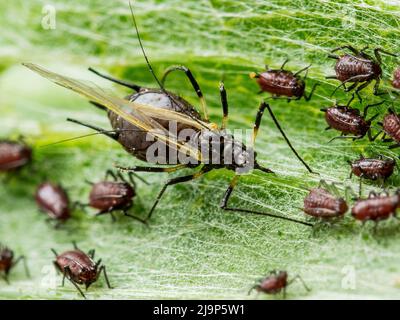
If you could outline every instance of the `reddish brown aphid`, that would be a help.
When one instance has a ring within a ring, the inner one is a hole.
[[[357,177],[373,180],[385,180],[393,174],[396,163],[394,159],[387,158],[385,159],[381,156],[378,158],[366,158],[361,155],[360,159],[353,161],[354,162],[348,161],[351,166],[351,174],[355,174]]]
[[[133,199],[136,194],[136,186],[131,174],[129,175],[130,183],[127,182],[123,177],[120,172],[116,174],[110,170],[107,170],[105,180],[95,183],[89,182],[92,186],[92,188],[89,197],[89,204],[83,204],[75,203],[83,207],[88,206],[100,210],[96,215],[97,216],[109,213],[114,221],[115,219],[113,212],[118,210],[122,211],[124,215],[138,220],[144,223],[144,220],[129,214],[128,211],[133,205]],[[107,181],[108,176],[112,177],[115,181]]]
[[[311,291],[306,285],[303,280],[299,275],[295,276],[292,280],[288,280],[288,275],[286,271],[277,271],[273,270],[275,271],[271,271],[269,275],[262,279],[249,290],[249,295],[254,288],[258,292],[262,292],[266,294],[279,294],[282,290],[284,299],[286,295],[286,288],[291,284],[297,279],[301,281],[307,291]]]
[[[380,132],[376,135],[372,137],[371,128],[371,123],[379,114],[375,115],[368,120],[366,120],[367,111],[371,107],[380,105],[384,103],[384,101],[378,103],[372,104],[365,107],[363,116],[361,115],[359,110],[348,106],[339,105],[335,104],[334,106],[327,108],[321,109],[321,111],[325,112],[325,119],[328,125],[326,130],[333,129],[340,131],[342,133],[341,136],[336,137],[332,138],[329,142],[335,139],[344,138],[350,138],[354,140],[363,138],[367,134],[370,141],[374,141]],[[346,136],[350,134],[352,136]]]
[[[45,212],[49,217],[51,219],[57,220],[61,223],[67,221],[71,216],[69,206],[69,199],[67,194],[65,190],[59,185],[54,184],[50,182],[41,183],[37,189],[35,197],[37,204],[41,210]]]
[[[399,147],[400,147],[400,116],[393,111],[395,110],[389,109],[389,113],[384,117],[382,125],[384,133],[390,137],[396,143],[393,145],[389,146],[389,149],[393,149]]]
[[[395,89],[400,89],[400,67],[398,67],[394,72],[393,76],[392,85]]]
[[[8,277],[11,270],[13,268],[22,260],[24,263],[25,271],[27,276],[30,277],[29,271],[27,266],[26,264],[26,260],[24,256],[21,256],[16,259],[14,259],[14,252],[10,249],[7,247],[0,244],[0,274],[4,280],[8,283],[9,283]]]
[[[259,73],[250,73],[250,78],[255,78],[260,87],[261,92],[267,92],[271,93],[274,97],[278,97],[283,96],[288,98],[288,101],[293,100],[298,100],[304,97],[306,101],[310,100],[315,89],[318,84],[314,85],[308,97],[305,92],[305,86],[306,88],[305,79],[306,79],[308,70],[310,66],[304,68],[295,73],[283,69],[288,60],[286,60],[283,64],[280,69],[270,69],[266,65],[266,71]],[[299,75],[302,71],[307,71],[303,79]]]
[[[60,271],[63,275],[62,286],[64,286],[65,277],[72,283],[82,296],[86,299],[86,297],[78,285],[85,285],[86,290],[95,282],[97,281],[101,273],[103,272],[108,288],[112,289],[108,278],[105,265],[101,265],[101,258],[96,262],[94,262],[95,249],[90,250],[87,254],[78,248],[74,241],[74,250],[66,251],[59,255],[54,249],[51,249],[57,258],[53,263],[58,271]]]
[[[336,92],[337,89],[343,86],[346,92],[356,89],[355,93],[361,101],[361,97],[359,96],[359,92],[370,84],[374,79],[375,81],[374,90],[373,91],[374,95],[382,95],[378,91],[381,77],[382,75],[382,67],[381,69],[382,62],[380,53],[382,53],[396,57],[397,55],[387,52],[380,48],[374,49],[374,58],[365,53],[366,47],[361,50],[356,49],[352,46],[346,45],[337,48],[331,51],[332,53],[343,49],[349,49],[353,54],[346,54],[339,56],[331,54],[328,56],[337,60],[335,67],[336,76],[325,77],[328,79],[336,79],[342,82],[334,91],[332,95]],[[345,83],[353,83],[350,87],[346,88]]]
[[[323,188],[318,187],[310,190],[309,194],[305,197],[304,202],[304,206],[303,211],[307,214],[317,218],[327,219],[328,218],[333,218],[343,216],[347,212],[348,208],[346,201],[342,198],[336,197],[330,193],[330,192]]]
[[[367,199],[361,199],[357,201],[354,205],[352,209],[352,216],[356,219],[365,222],[371,220],[377,222],[388,218],[391,216],[396,214],[396,210],[400,205],[400,191],[398,190],[394,195],[390,195],[386,193],[381,194],[377,194],[374,192],[370,193]]]
[[[32,149],[28,146],[21,142],[12,141],[8,140],[2,140],[0,143],[0,172],[7,172],[19,169],[31,162],[32,158]]]

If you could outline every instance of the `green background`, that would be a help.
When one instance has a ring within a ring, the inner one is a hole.
[[[161,202],[149,229],[121,215],[115,224],[106,216],[94,218],[91,213],[76,211],[73,218],[60,230],[53,229],[37,209],[33,197],[35,188],[44,178],[59,182],[66,187],[72,200],[87,201],[89,188],[84,179],[98,181],[113,164],[132,165],[141,163],[122,151],[118,144],[101,135],[47,147],[39,146],[91,132],[64,120],[71,116],[109,129],[107,117],[80,97],[43,79],[21,66],[20,62],[33,62],[65,75],[92,81],[123,96],[127,91],[89,73],[86,69],[90,66],[146,86],[155,86],[142,57],[133,28],[127,1],[11,1],[0,0],[0,133],[2,137],[15,137],[22,133],[34,148],[35,160],[31,171],[25,170],[7,182],[0,182],[0,240],[28,258],[32,279],[25,278],[22,266],[12,271],[11,286],[0,280],[0,298],[81,299],[71,284],[60,288],[61,277],[52,277],[52,246],[59,251],[71,248],[70,242],[75,239],[84,250],[95,248],[107,267],[114,290],[108,290],[103,280],[90,288],[89,299],[117,298],[128,299],[173,298],[228,299],[273,298],[269,296],[246,295],[253,282],[273,269],[286,269],[291,277],[299,273],[312,290],[308,292],[296,281],[288,290],[288,297],[295,299],[320,299],[399,298],[400,258],[399,223],[393,219],[383,222],[375,235],[372,223],[363,227],[349,215],[337,224],[320,226],[313,231],[307,227],[271,218],[222,212],[217,205],[233,173],[223,170],[216,171],[197,181],[171,188]],[[398,150],[389,151],[381,141],[371,143],[367,140],[326,142],[337,133],[323,130],[326,125],[320,109],[334,104],[330,94],[337,82],[323,78],[333,73],[334,61],[326,57],[330,49],[348,43],[358,47],[368,45],[398,52],[400,37],[398,7],[388,1],[317,1],[147,0],[135,2],[134,6],[145,47],[158,75],[170,64],[183,64],[191,68],[206,96],[212,120],[219,123],[221,118],[218,90],[219,81],[224,78],[230,105],[230,128],[251,128],[259,102],[268,95],[257,95],[258,87],[248,76],[249,72],[261,70],[265,63],[277,69],[286,58],[290,59],[287,68],[295,71],[312,62],[306,91],[316,82],[321,84],[311,102],[297,101],[288,104],[285,100],[271,102],[279,120],[299,152],[321,176],[310,175],[294,157],[268,117],[264,118],[256,147],[260,162],[274,170],[277,175],[267,175],[256,172],[242,178],[233,198],[234,204],[306,220],[299,208],[308,188],[317,185],[320,178],[348,185],[357,191],[358,179],[349,180],[349,167],[345,160],[357,158],[360,152],[372,156],[380,153],[397,158]],[[149,187],[140,182],[133,212],[144,216],[168,175],[148,174]],[[178,73],[169,78],[167,87],[198,106],[198,100],[184,76]],[[56,30],[42,29],[43,7],[48,4],[56,8]],[[388,87],[396,60],[384,57],[384,86]],[[397,171],[386,185],[393,190],[400,184]],[[366,103],[379,101],[368,89],[362,92]],[[345,284],[352,275],[355,281],[353,289]],[[341,102],[348,98],[340,91],[336,96]],[[376,109],[383,115],[386,107]],[[364,191],[375,187],[368,184]],[[362,107],[356,100],[354,107]]]

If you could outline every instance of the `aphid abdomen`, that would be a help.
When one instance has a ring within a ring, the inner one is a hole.
[[[5,272],[3,273],[8,274],[13,264],[13,258],[14,256],[13,251],[12,251],[6,247],[1,247],[0,245],[0,272]]]
[[[337,106],[326,109],[325,116],[326,121],[330,127],[339,131],[345,134],[361,135],[365,135],[369,128],[370,128],[370,124],[366,122],[364,118],[357,113],[354,109],[343,107],[335,107]]]
[[[60,220],[66,220],[70,218],[69,201],[68,197],[66,193],[62,187],[48,182],[44,182],[37,189],[35,197],[37,203],[40,209],[46,212],[50,218]]]
[[[317,188],[310,191],[310,192],[304,200],[304,212],[312,216],[320,218],[326,218],[337,217],[343,215],[348,209],[346,202],[341,198],[336,198],[326,190],[321,188]]]
[[[352,168],[352,172],[357,176],[373,180],[384,178],[386,178],[392,175],[394,170],[395,164],[394,160],[389,159],[391,160],[370,159],[365,158],[355,161],[351,164]]]
[[[338,80],[342,81],[347,81],[353,77],[357,76],[357,80],[351,80],[347,82],[361,82],[377,78],[382,74],[381,68],[378,64],[373,61],[352,56],[353,55],[345,55],[338,58],[335,68],[336,75]]]
[[[287,286],[287,273],[282,271],[283,272],[277,273],[279,274],[272,275],[262,280],[260,284],[257,289],[259,291],[269,294],[274,294],[278,293]]]
[[[83,252],[79,250],[71,250],[63,253],[56,258],[56,263],[58,267],[62,271],[68,268],[69,270],[69,275],[73,281],[79,284],[84,284],[93,282],[97,280],[97,270],[96,265],[92,259],[88,255]]]
[[[20,168],[31,161],[32,157],[32,150],[28,147],[22,144],[14,142],[8,141],[0,141],[0,171],[8,171]]]
[[[101,210],[106,210],[112,208],[116,208],[114,209],[125,207],[131,203],[132,199],[135,195],[135,191],[133,189],[129,184],[120,182],[112,182],[105,181],[94,184],[89,197],[89,205],[94,208]]]
[[[120,131],[118,141],[124,148],[127,152],[144,161],[148,161],[147,150],[155,141],[146,141],[147,133],[128,122],[121,117],[110,111],[109,110],[108,115],[112,128]],[[166,94],[159,90],[154,90],[144,89],[139,92],[125,98],[128,100],[149,105],[155,107],[180,112],[184,111],[187,112],[197,119],[201,119],[200,115],[197,112],[187,101],[169,92],[167,93],[175,100],[172,103],[171,100]],[[169,123],[170,122],[158,119],[154,119],[169,131]],[[177,133],[184,129],[188,128],[188,126],[177,123]],[[168,163],[169,148],[167,145],[166,155],[163,156],[166,157],[164,165]]]
[[[292,72],[283,70],[269,70],[262,73],[258,76],[257,81],[262,91],[271,93],[277,96],[297,97],[301,97],[304,93],[305,86],[303,80],[296,78]]]
[[[394,196],[390,196],[371,198],[357,201],[352,210],[352,216],[358,220],[364,221],[369,220],[373,220],[373,221],[386,219],[396,212],[395,211],[398,205],[398,195]]]
[[[386,115],[383,120],[383,128],[384,132],[388,135],[394,140],[399,143],[400,141],[400,119],[398,115],[393,113]]]

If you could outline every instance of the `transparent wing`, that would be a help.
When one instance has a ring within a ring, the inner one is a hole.
[[[201,152],[192,146],[179,142],[175,136],[150,117],[166,120],[175,121],[189,125],[195,128],[202,129],[207,123],[198,123],[186,115],[163,109],[161,113],[159,108],[155,108],[147,105],[134,102],[130,102],[124,99],[113,96],[96,86],[92,86],[87,83],[49,71],[37,65],[29,63],[23,63],[23,65],[35,72],[59,85],[76,92],[92,101],[96,102],[122,117],[123,119],[147,132],[155,138],[184,153],[189,155],[195,159],[201,161]]]

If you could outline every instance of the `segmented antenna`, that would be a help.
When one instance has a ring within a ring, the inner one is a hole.
[[[208,129],[201,121],[185,110],[179,105],[176,101],[165,89],[161,82],[156,75],[148,58],[144,48],[138,28],[133,9],[131,1],[129,0],[129,5],[133,22],[134,28],[135,28],[139,44],[149,70],[159,86],[163,93],[167,95],[171,101],[172,102],[178,107],[180,111],[189,116],[190,118],[198,123],[206,129]]]
[[[129,1],[129,5],[133,22],[137,35],[137,36],[141,50],[145,59],[149,69],[154,78],[162,90],[165,92],[165,90],[161,82],[160,82],[153,69],[148,58],[142,43],[140,34],[138,28],[137,24],[133,10],[132,6],[131,1]]]

